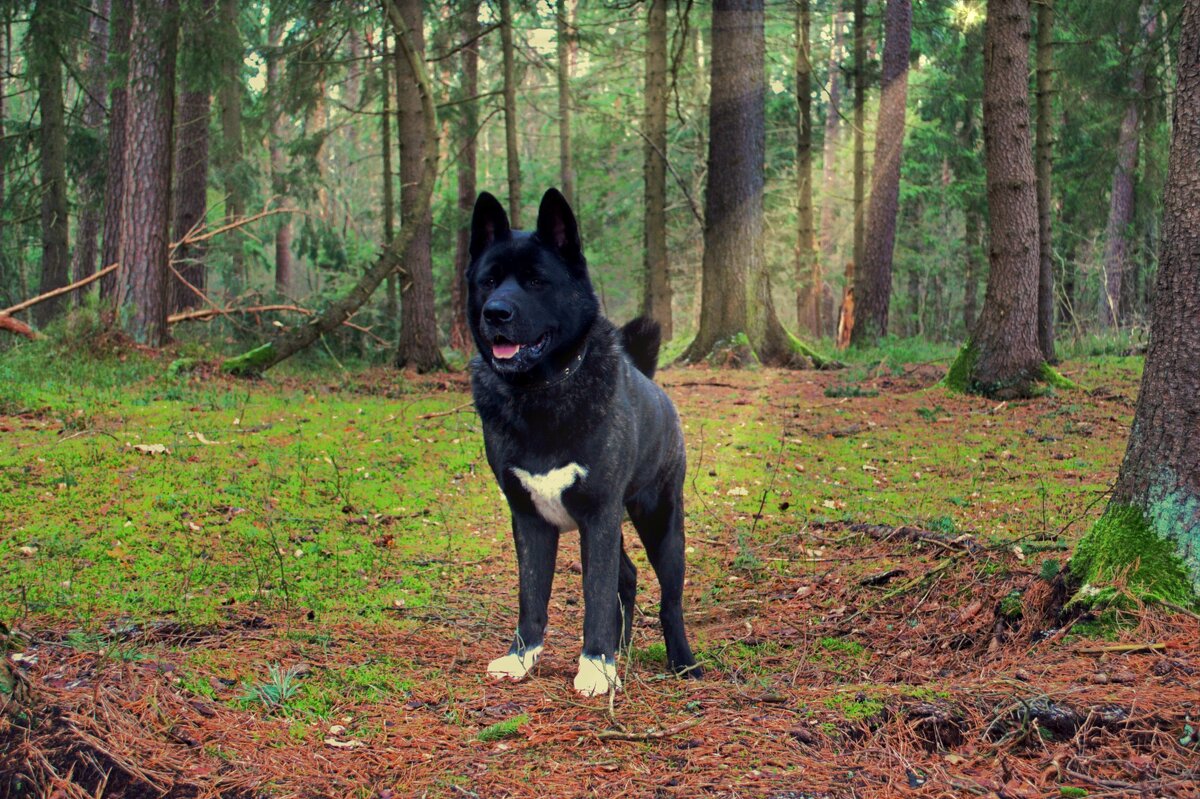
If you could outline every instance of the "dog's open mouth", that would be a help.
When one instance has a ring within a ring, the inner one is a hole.
[[[503,336],[496,336],[492,344],[492,353],[495,360],[506,361],[516,358],[523,350],[527,357],[538,357],[545,348],[548,338],[547,334],[543,333],[538,339],[531,344],[524,344],[512,341]]]

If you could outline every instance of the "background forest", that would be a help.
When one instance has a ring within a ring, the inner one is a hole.
[[[172,337],[229,350],[299,321],[297,309],[318,310],[350,287],[409,218],[401,211],[405,164],[421,146],[420,106],[391,22],[378,4],[213,0],[141,4],[131,50],[129,0],[27,3],[3,2],[0,128],[0,309],[79,279],[118,260],[123,208],[136,226],[169,227],[171,264],[196,290],[167,275]],[[564,186],[581,222],[594,281],[609,315],[624,320],[649,307],[645,229],[649,154],[647,70],[665,69],[665,252],[652,258],[669,269],[669,308],[678,349],[698,328],[708,141],[711,9],[704,2],[463,2],[403,8],[419,27],[438,117],[438,173],[431,204],[432,232],[411,247],[431,268],[437,343],[443,350],[466,340],[452,333],[464,227],[477,189],[506,198],[514,190],[527,210],[549,185]],[[1153,280],[1172,95],[1172,55],[1181,3],[1171,0],[1059,0],[1050,15],[1037,14],[1030,43],[1031,87],[1040,51],[1047,51],[1049,72],[1052,260],[1058,335],[1073,340],[1113,327],[1143,332]],[[850,266],[862,241],[878,125],[884,24],[883,4],[859,2],[862,60],[855,61],[855,3],[768,2],[765,17],[764,256],[780,321],[807,341],[833,337]],[[956,0],[918,3],[912,10],[887,334],[961,343],[978,312],[987,275],[987,228],[982,140],[983,2]],[[393,276],[326,346],[379,359],[392,358],[407,298]],[[168,335],[134,320],[143,309],[105,279],[61,302],[43,303],[17,317],[43,329],[75,302],[99,312],[98,293],[121,297],[121,324],[139,340],[160,344]],[[131,134],[139,143],[165,136],[159,155],[127,172],[135,186],[120,186],[129,145],[120,134],[124,114],[147,120],[156,102],[170,120]],[[813,245],[820,287],[819,320],[809,311],[813,273],[800,263],[802,169],[811,169]],[[863,160],[856,199],[855,80],[862,81]],[[797,143],[807,112],[810,166]],[[253,315],[216,313],[216,309],[275,308]],[[810,89],[798,104],[800,81]]]

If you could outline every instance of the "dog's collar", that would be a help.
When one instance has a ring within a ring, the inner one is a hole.
[[[589,350],[588,341],[585,339],[576,352],[570,359],[566,366],[553,375],[527,384],[520,384],[519,388],[524,391],[539,391],[560,385],[576,373],[583,362]]]

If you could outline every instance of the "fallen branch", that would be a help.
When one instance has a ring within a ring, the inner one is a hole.
[[[169,325],[189,321],[201,321],[211,319],[217,316],[227,316],[236,314],[245,315],[273,312],[293,312],[309,317],[317,317],[317,312],[300,306],[289,304],[270,304],[240,308],[223,308],[214,306],[210,308],[183,312],[170,315],[167,320]],[[372,332],[370,328],[354,323],[347,318],[342,324],[369,336],[387,347],[388,342]]]
[[[278,208],[265,210],[252,216],[241,218],[203,234],[194,236],[190,233],[180,240],[171,244],[172,251],[183,245],[191,245],[203,242],[234,229],[240,228],[269,216],[284,213],[296,213],[297,209],[289,208]]]
[[[1128,643],[1124,644],[1115,644],[1081,648],[1076,651],[1082,654],[1133,653],[1146,652],[1165,651],[1168,646],[1164,643]]]
[[[445,411],[427,413],[416,417],[420,420],[432,419],[455,414],[473,405],[473,401],[469,401]]]
[[[0,317],[10,316],[33,306],[83,287],[118,269],[120,265],[114,263],[82,279],[70,284],[50,291],[4,309],[0,310]]]
[[[26,324],[15,318],[7,315],[0,315],[0,330],[5,330],[25,337],[31,340],[35,340],[41,336]]]
[[[649,730],[639,733],[629,732],[618,730],[605,730],[597,733],[597,737],[604,740],[642,741],[659,740],[672,736],[697,725],[701,722],[702,718],[696,717],[669,728],[658,730]]]

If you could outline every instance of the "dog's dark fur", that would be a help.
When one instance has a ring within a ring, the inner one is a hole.
[[[627,512],[642,540],[663,589],[660,616],[670,667],[681,675],[700,676],[685,634],[681,597],[684,579],[683,485],[686,455],[679,421],[669,397],[651,381],[661,337],[657,323],[640,317],[619,330],[601,315],[581,248],[576,219],[562,194],[551,188],[542,199],[535,232],[511,231],[505,210],[491,194],[481,193],[474,208],[468,273],[468,323],[480,353],[472,362],[472,394],[483,425],[487,458],[511,508],[520,582],[518,628],[508,654],[523,657],[527,651],[541,652],[560,532],[578,527],[581,537],[585,608],[583,657],[612,665],[617,648],[630,639],[637,572],[623,548],[621,526]],[[560,477],[560,505],[570,518],[556,523],[541,512],[528,482],[531,476]]]

